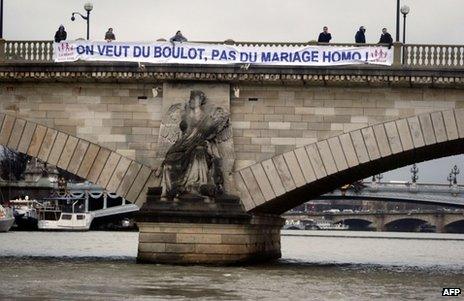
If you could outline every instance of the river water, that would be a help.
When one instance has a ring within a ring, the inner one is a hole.
[[[16,232],[0,233],[0,300],[192,300],[373,300],[440,300],[443,287],[464,287],[464,234],[393,233],[316,231],[282,231],[282,259],[272,264],[242,267],[211,267],[195,266],[143,265],[135,263],[138,236],[137,232],[84,232],[76,233],[56,232]]]

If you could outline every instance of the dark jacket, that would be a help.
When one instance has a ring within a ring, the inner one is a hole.
[[[105,40],[115,40],[115,34],[113,32],[107,31],[105,34]]]
[[[67,34],[65,30],[61,31],[59,30],[55,33],[54,40],[55,42],[59,42],[65,40],[66,40],[67,36]]]
[[[379,39],[379,44],[386,44],[391,45],[393,42],[393,40],[390,34],[388,32],[384,34],[381,34],[380,41]]]
[[[359,29],[361,30],[358,30],[355,36],[355,42],[358,43],[366,43],[365,35],[363,30]]]
[[[187,37],[186,39],[181,33],[176,33],[176,35],[170,38],[170,42],[185,42],[187,41]]]
[[[319,34],[318,41],[318,42],[323,43],[329,43],[332,37],[330,33],[326,33],[322,32]]]

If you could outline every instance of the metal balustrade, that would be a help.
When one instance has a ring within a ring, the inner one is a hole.
[[[403,45],[396,42],[393,46],[395,53],[394,65],[400,65],[412,67],[430,67],[453,68],[464,68],[464,45],[439,45],[409,44]],[[53,59],[53,41],[29,41],[9,40],[11,41],[0,40],[0,62],[51,62]],[[311,42],[240,42],[227,40],[222,42],[216,41],[195,41],[198,43],[223,44],[245,47],[267,46],[268,47],[298,47],[315,45],[324,46],[352,47],[363,46],[378,46],[378,44],[331,43],[330,44]]]

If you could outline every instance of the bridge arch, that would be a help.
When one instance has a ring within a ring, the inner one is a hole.
[[[447,233],[451,228],[457,227],[463,229],[464,229],[464,215],[462,214],[458,214],[454,213],[456,214],[447,214],[444,219],[443,224],[443,226]]]
[[[384,225],[386,225],[400,221],[405,220],[414,220],[421,221],[425,223],[433,224],[433,226],[436,222],[435,217],[431,214],[415,214],[417,215],[411,214],[413,215],[386,215],[383,220]]]
[[[110,192],[116,193],[127,200],[140,206],[145,200],[146,191],[148,186],[152,186],[153,177],[152,176],[153,170],[149,167],[137,162],[114,151],[91,142],[40,124],[10,115],[0,113],[0,144],[10,149],[39,159],[44,162],[49,163],[98,185]]]
[[[349,226],[351,230],[352,229],[361,229],[366,228],[370,226],[375,226],[375,222],[374,218],[366,217],[357,217],[359,218],[353,217],[348,218],[344,217],[339,217],[341,218],[336,218],[332,221],[335,223],[344,223],[344,224]]]
[[[434,225],[434,223],[426,219],[418,217],[403,217],[401,218],[393,219],[387,222],[385,222],[383,228],[388,231],[394,231],[399,228],[395,227],[396,226],[400,226],[401,224],[401,229],[407,229],[411,231],[416,229],[420,226],[425,224],[429,224]],[[408,228],[409,225],[409,229]]]
[[[458,233],[463,233],[464,231],[464,218],[463,218],[459,220],[455,220],[444,225],[444,230],[445,232]]]
[[[280,214],[315,197],[329,192],[348,183],[363,179],[369,176],[418,162],[464,153],[464,109],[452,109],[454,110],[438,111],[372,125],[307,145],[279,155],[236,171],[234,175],[243,204],[247,211],[255,213],[263,213]]]

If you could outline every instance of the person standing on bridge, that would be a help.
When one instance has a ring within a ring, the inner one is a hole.
[[[183,36],[180,30],[179,31],[178,30],[174,36],[170,38],[170,42],[172,43],[177,42],[186,42],[187,40],[187,38]]]
[[[380,36],[379,44],[388,44],[390,48],[391,44],[392,46],[393,40],[390,34],[388,33],[386,28],[383,28],[382,31],[381,38]]]
[[[323,27],[323,32],[320,33],[318,39],[318,43],[329,43],[332,38],[331,34],[328,31],[328,27],[326,26]]]
[[[355,43],[360,43],[364,44],[366,43],[365,32],[366,30],[364,26],[361,26],[357,32],[355,36]]]
[[[115,40],[115,34],[113,32],[113,28],[109,28],[107,32],[105,34],[105,40],[108,42],[110,42]]]
[[[58,43],[59,42],[63,41],[67,39],[67,34],[63,25],[60,25],[58,30],[55,34],[54,39],[54,41]]]

